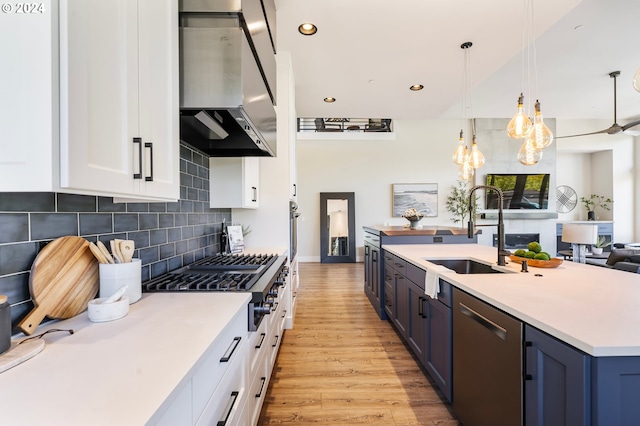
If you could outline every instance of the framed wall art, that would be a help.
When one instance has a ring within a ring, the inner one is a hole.
[[[393,217],[401,217],[406,209],[414,208],[426,217],[436,217],[438,214],[438,188],[436,183],[413,183],[409,184],[392,184],[393,198],[393,208],[392,206]]]

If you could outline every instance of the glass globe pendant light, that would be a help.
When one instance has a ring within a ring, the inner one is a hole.
[[[543,152],[540,150],[535,148],[535,144],[531,138],[527,137],[524,141],[517,155],[519,162],[524,165],[529,166],[537,164],[543,156]]]
[[[528,116],[524,112],[524,97],[522,93],[518,99],[518,105],[516,114],[513,116],[508,124],[507,129],[508,136],[514,139],[523,139],[526,135],[532,125],[531,121]]]
[[[468,163],[470,167],[476,169],[483,166],[485,162],[485,157],[480,151],[476,143],[475,133],[472,139],[472,144],[471,151],[469,155]]]
[[[460,166],[458,173],[458,179],[467,181],[469,180],[473,177],[474,173],[474,168],[470,166],[469,161],[469,156],[467,152],[467,148],[465,146],[465,160]]]
[[[465,160],[465,156],[467,152],[467,147],[464,140],[463,135],[462,129],[460,132],[459,141],[455,151],[452,156],[453,162],[458,165],[462,165]]]
[[[537,99],[535,105],[535,111],[534,122],[529,132],[526,136],[526,139],[532,140],[534,146],[537,150],[541,150],[551,145],[553,141],[553,134],[548,127],[544,123],[542,115],[540,111],[540,104]]]

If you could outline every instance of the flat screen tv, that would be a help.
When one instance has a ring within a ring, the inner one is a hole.
[[[487,174],[486,184],[495,186],[501,189],[504,195],[503,206],[503,210],[518,210],[523,209],[534,210],[547,209],[549,192],[549,174]],[[485,196],[486,204],[486,209],[498,209],[498,195],[493,191],[487,191]]]

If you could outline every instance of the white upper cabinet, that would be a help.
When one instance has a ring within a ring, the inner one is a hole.
[[[259,157],[209,157],[210,173],[210,208],[259,208]]]
[[[145,199],[174,200],[179,198],[178,23],[177,0],[60,0],[60,187],[71,191]]]
[[[6,3],[8,10],[0,14],[0,57],[2,61],[0,68],[0,153],[0,192],[31,191],[52,191],[54,184],[53,152],[57,141],[57,87],[58,83],[57,62],[57,42],[58,20],[56,1],[42,1],[35,5],[42,5],[30,13],[18,13],[25,10],[17,10],[18,3]],[[20,3],[22,8],[27,7],[29,3]]]

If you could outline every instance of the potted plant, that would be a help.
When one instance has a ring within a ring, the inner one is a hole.
[[[605,236],[599,236],[597,241],[592,247],[592,253],[596,255],[598,255],[602,254],[604,248],[608,247],[612,243],[609,241],[607,241]]]
[[[589,198],[581,197],[581,201],[587,210],[588,212],[588,220],[596,220],[595,211],[595,207],[600,207],[606,210],[610,210],[610,204],[613,203],[613,200],[607,197],[600,195],[594,194],[590,194]]]
[[[448,211],[454,215],[450,219],[455,223],[460,222],[462,227],[464,227],[465,218],[469,215],[469,196],[470,189],[468,186],[467,182],[459,180],[456,185],[452,185],[451,191],[446,200],[446,206]],[[474,202],[472,215],[476,215],[478,196],[476,196]]]

